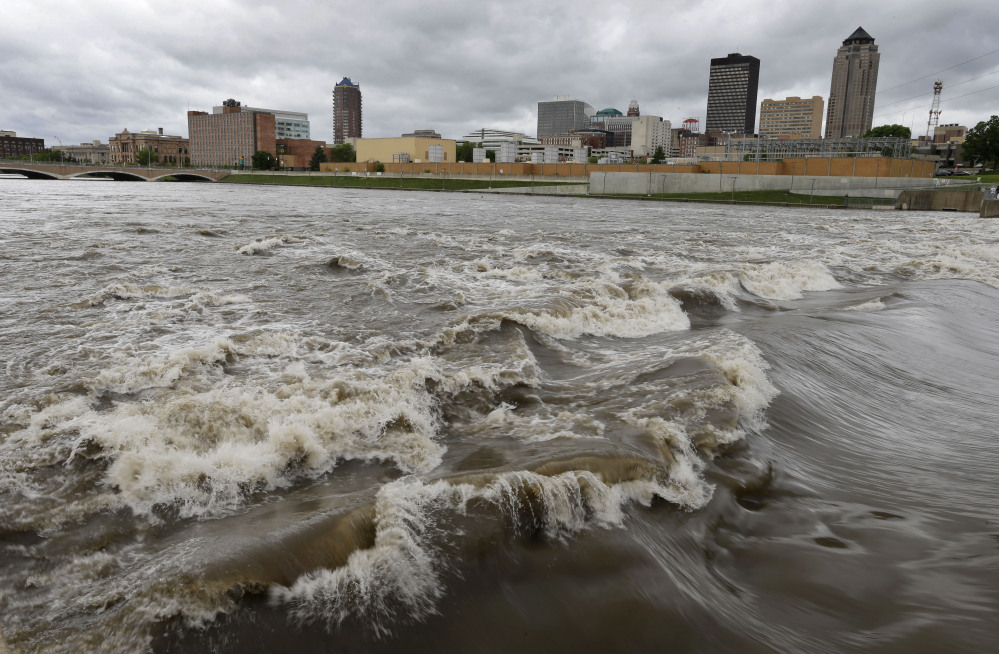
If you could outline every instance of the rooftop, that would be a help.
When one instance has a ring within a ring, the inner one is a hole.
[[[874,38],[865,31],[862,27],[858,27],[843,43],[843,46],[857,44],[874,44]]]

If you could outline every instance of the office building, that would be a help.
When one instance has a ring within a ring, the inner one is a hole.
[[[822,137],[821,128],[824,102],[821,96],[813,96],[810,100],[794,96],[781,100],[765,99],[760,106],[759,137],[800,139],[805,138],[818,139]]]
[[[294,169],[303,170],[308,169],[317,148],[322,148],[329,158],[329,150],[326,142],[302,139],[275,139],[277,166],[282,169]]]
[[[663,148],[663,154],[669,157],[671,150],[671,122],[660,117],[651,115],[645,115],[634,118],[631,134],[631,148],[634,157],[652,157],[658,148]]]
[[[440,139],[442,138],[441,134],[432,129],[418,129],[411,133],[405,133],[401,135],[404,138],[433,138]]]
[[[448,139],[411,137],[398,137],[394,138],[362,138],[354,140],[357,162],[408,163],[419,163],[432,162],[448,163],[456,161],[456,141]]]
[[[261,150],[277,156],[276,139],[276,122],[274,114],[256,111],[243,111],[239,102],[230,99],[223,102],[223,113],[209,113],[198,111],[188,111],[188,121],[190,148],[190,164],[196,166],[221,166],[249,168],[252,164],[252,155]]]
[[[341,82],[335,85],[333,92],[334,133],[333,144],[338,145],[343,144],[349,139],[362,137],[362,99],[359,85],[352,82],[349,77],[344,77]]]
[[[731,53],[727,57],[711,59],[705,132],[735,132],[747,134],[755,133],[756,111],[760,64],[760,60],[752,56]]]
[[[547,135],[566,134],[573,130],[582,130],[590,127],[591,120],[595,114],[593,107],[581,100],[564,98],[538,102],[538,113],[537,134],[538,140]]]
[[[825,138],[859,137],[872,128],[873,114],[880,55],[872,37],[859,26],[856,31],[844,40],[834,59],[826,122]]]
[[[94,140],[90,143],[81,143],[80,145],[58,146],[53,146],[52,149],[64,152],[67,157],[72,157],[73,160],[83,163],[102,164],[106,164],[110,162],[110,148],[109,144],[105,144],[98,140]],[[186,158],[186,150],[183,154]],[[183,162],[183,158],[179,161]]]
[[[953,123],[938,126],[934,128],[933,143],[963,143],[965,139],[968,127]]]
[[[622,112],[614,108],[606,108],[597,112],[591,120],[592,126],[598,128],[602,128],[602,125],[607,118],[623,117],[624,115]]]
[[[0,158],[25,156],[45,151],[44,139],[21,137],[17,137],[15,131],[4,131],[0,133]]]
[[[481,128],[468,133],[459,140],[459,142],[466,142],[481,143],[482,147],[486,149],[491,149],[498,152],[503,145],[512,143],[517,146],[521,144],[530,145],[539,145],[541,141],[533,137],[529,137],[522,133],[490,128]]]
[[[603,120],[601,129],[608,133],[608,137],[606,141],[606,147],[623,148],[630,148],[632,144],[632,132],[636,118],[627,116],[614,116],[606,115]]]
[[[127,128],[109,139],[108,154],[108,161],[112,164],[138,164],[137,153],[149,149],[153,154],[152,162],[174,165],[183,165],[189,154],[189,140],[180,136],[164,135],[162,127],[157,130],[144,130],[137,133],[129,132]]]
[[[241,105],[240,110],[245,112],[269,113],[275,115],[276,127],[276,140],[291,140],[295,139],[310,140],[310,123],[307,113],[251,107]],[[216,106],[212,108],[214,114],[222,114],[225,106]]]

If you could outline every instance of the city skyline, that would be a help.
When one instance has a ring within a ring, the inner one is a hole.
[[[106,138],[121,131],[163,128],[167,133],[186,134],[186,110],[210,111],[222,98],[233,97],[250,106],[277,106],[310,114],[312,138],[333,142],[332,88],[346,75],[364,91],[364,136],[385,137],[430,128],[451,139],[481,128],[504,129],[535,135],[538,103],[562,94],[578,98],[597,108],[626,109],[629,100],[638,99],[643,113],[662,116],[677,126],[692,116],[704,123],[710,60],[730,52],[749,53],[762,60],[758,98],[829,96],[830,58],[845,37],[860,25],[876,37],[883,53],[873,123],[910,125],[914,136],[925,133],[934,79],[943,78],[940,124],[959,123],[971,126],[999,111],[999,52],[991,33],[999,18],[999,8],[979,7],[965,14],[932,2],[887,2],[874,7],[850,0],[827,6],[785,2],[665,2],[495,4],[438,2],[415,6],[390,2],[360,9],[343,3],[288,2],[284,3],[98,2],[82,5],[13,0],[5,4],[5,21],[0,27],[0,51],[6,64],[0,74],[0,129],[65,145]],[[926,47],[930,33],[939,40],[947,47]]]

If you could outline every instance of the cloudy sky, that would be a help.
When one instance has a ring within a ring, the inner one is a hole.
[[[636,98],[643,113],[664,116],[677,126],[688,117],[704,120],[710,59],[738,51],[761,59],[759,98],[828,96],[833,56],[843,40],[861,25],[876,39],[881,56],[874,124],[900,123],[912,127],[914,135],[925,133],[934,79],[944,80],[940,122],[973,125],[999,112],[999,1],[955,4],[938,0],[698,0],[566,1],[475,0],[342,2],[331,0],[91,0],[76,2],[49,0],[1,0],[0,10],[0,128],[55,144],[107,139],[124,128],[134,131],[164,127],[165,133],[187,136],[186,110],[206,110],[230,97],[250,106],[308,112],[314,140],[332,140],[331,88],[346,75],[361,85],[363,99],[363,134],[369,137],[397,136],[415,129],[435,129],[447,138],[458,138],[477,128],[490,127],[536,134],[537,102],[559,95],[581,98],[597,108],[614,107],[623,111]]]

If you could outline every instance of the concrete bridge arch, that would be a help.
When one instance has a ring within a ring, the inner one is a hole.
[[[58,180],[87,177],[109,178],[118,181],[159,181],[168,178],[184,181],[217,181],[229,175],[229,171],[183,168],[150,168],[115,166],[85,165],[67,165],[51,163],[7,162],[0,161],[0,173],[22,175],[30,179],[53,179]]]

